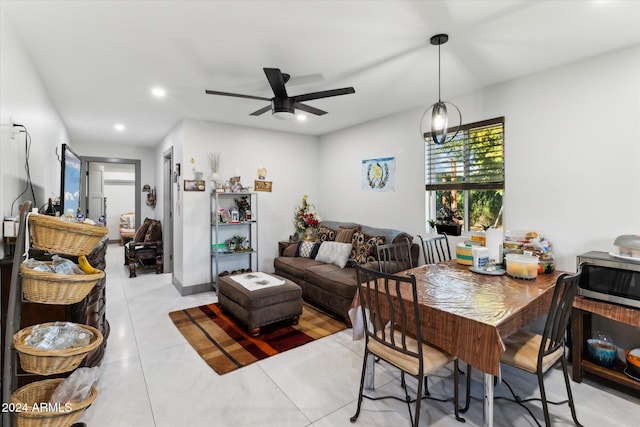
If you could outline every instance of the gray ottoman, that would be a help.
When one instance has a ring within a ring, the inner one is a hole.
[[[271,274],[274,277],[284,280],[284,284],[251,291],[233,280],[231,276],[224,276],[219,278],[218,287],[218,301],[225,312],[229,313],[248,327],[250,335],[258,336],[262,327],[277,322],[290,319],[293,324],[297,324],[302,311],[302,290],[298,285],[287,279]]]

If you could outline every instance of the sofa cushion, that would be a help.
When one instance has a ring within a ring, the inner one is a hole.
[[[274,267],[276,271],[285,273],[293,277],[302,279],[304,276],[305,269],[315,266],[324,264],[310,258],[294,257],[278,257],[274,259]]]
[[[297,246],[297,250],[295,256],[314,259],[316,258],[319,248],[321,244],[316,242],[302,241]]]
[[[356,272],[354,268],[340,268],[332,264],[320,264],[322,265],[313,266],[306,269],[304,275],[305,282],[311,283],[315,286],[320,288],[329,293],[338,295],[344,298],[352,299],[357,291],[356,282]]]
[[[377,245],[386,243],[384,236],[370,236],[360,231],[354,233],[352,240],[352,249],[350,257],[355,263],[362,265],[366,263],[377,261]]]
[[[318,261],[333,264],[342,268],[346,265],[351,253],[352,247],[352,243],[345,243],[326,241],[321,243],[317,255],[315,259]]]
[[[285,248],[283,252],[283,256],[288,257],[295,257],[298,251],[299,245],[299,243],[294,243],[289,245]]]
[[[336,231],[333,229],[324,226],[320,226],[317,231],[316,236],[317,236],[317,240],[321,242],[328,241],[335,241],[336,235]]]

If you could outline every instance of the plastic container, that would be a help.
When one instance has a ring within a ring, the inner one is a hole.
[[[458,264],[471,266],[473,265],[473,261],[472,246],[464,243],[458,243],[456,247],[456,261]]]
[[[506,262],[506,270],[508,275],[515,278],[531,280],[536,279],[538,272],[538,258],[534,256],[519,254],[509,254],[505,256]]]
[[[618,253],[621,256],[635,258],[640,258],[640,235],[622,235],[615,238],[614,245],[617,247]]]
[[[609,342],[597,339],[589,339],[587,340],[589,352],[593,361],[597,364],[606,368],[610,368],[613,367],[615,359],[617,352],[616,346]]]

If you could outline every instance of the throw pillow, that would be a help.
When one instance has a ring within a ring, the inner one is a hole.
[[[336,233],[336,231],[329,228],[321,225],[318,229],[316,233],[316,237],[317,241],[323,242],[326,241],[335,241]]]
[[[339,228],[336,233],[335,240],[337,242],[347,243],[351,243],[353,235],[355,232],[360,230],[360,227],[347,228],[343,227],[339,227]]]
[[[312,259],[316,258],[320,245],[320,243],[303,241],[298,245],[297,253],[296,251],[296,256],[301,257],[310,258]]]
[[[153,242],[162,240],[161,224],[159,220],[151,220],[146,232],[144,242]]]
[[[298,251],[299,243],[294,243],[289,245],[285,248],[283,252],[283,256],[288,257],[293,257],[297,256]]]
[[[134,236],[134,241],[137,242],[143,242],[145,239],[145,235],[146,237],[147,230],[152,220],[148,218],[145,218],[143,224],[139,227]]]
[[[377,262],[377,245],[386,243],[384,236],[370,236],[365,234],[360,231],[355,231],[352,240],[352,246],[351,257],[356,264],[362,265],[368,262]]]
[[[321,243],[316,257],[316,261],[333,264],[339,266],[340,268],[344,268],[348,260],[351,253],[352,245],[351,243],[346,243],[325,241]]]

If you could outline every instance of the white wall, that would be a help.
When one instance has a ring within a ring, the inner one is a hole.
[[[636,46],[560,68],[533,75],[451,100],[461,109],[466,123],[505,115],[505,149],[506,179],[504,221],[506,229],[532,228],[545,232],[553,243],[558,269],[574,271],[576,255],[589,250],[610,250],[615,236],[622,234],[640,234],[640,47]],[[424,232],[424,150],[417,134],[421,109],[403,113],[320,137],[321,179],[321,204],[327,218],[401,229],[416,235]],[[360,190],[360,161],[368,157],[396,156],[396,193],[373,193]]]
[[[30,172],[37,199],[38,205],[43,205],[48,197],[56,198],[60,190],[60,166],[56,154],[56,149],[60,152],[61,144],[70,142],[66,129],[40,80],[37,70],[33,66],[16,36],[12,25],[4,15],[0,15],[0,121],[1,125],[0,144],[0,216],[16,216],[21,201],[30,200],[30,196],[26,194],[17,201],[12,209],[13,200],[24,190],[26,182],[25,161],[26,133],[20,133],[13,140],[9,136],[9,116],[16,123],[26,126],[31,136],[30,162]],[[4,256],[4,248],[0,242],[0,256]]]
[[[183,192],[183,179],[193,179],[191,159],[195,160],[197,168],[203,170],[208,181],[207,153],[222,152],[221,174],[224,179],[234,176],[241,176],[242,185],[253,187],[257,169],[262,166],[268,170],[267,180],[273,182],[273,192],[260,192],[258,198],[258,214],[259,226],[258,233],[259,269],[273,272],[273,259],[277,254],[277,240],[287,239],[294,231],[292,223],[294,210],[304,194],[308,194],[312,201],[319,199],[320,182],[317,137],[261,130],[194,120],[186,120],[182,122],[183,139],[182,153],[174,152],[175,160],[183,165],[178,199],[181,209],[175,216],[176,232],[182,226],[182,242],[176,237],[175,245],[182,245],[182,271],[178,272],[178,255],[174,254],[176,266],[175,275],[184,288],[210,282],[210,201],[210,182],[204,192]],[[166,140],[160,152],[166,151],[169,146]]]
[[[120,215],[129,212],[135,212],[135,180],[134,165],[126,165],[126,169],[130,169],[130,172],[120,171],[125,168],[121,164],[114,167],[119,171],[113,171],[113,164],[106,163],[102,165],[105,167],[104,182],[104,194],[107,200],[107,226],[109,229],[109,240],[119,241],[120,237],[119,229],[120,227]],[[146,193],[143,199],[146,200]]]

